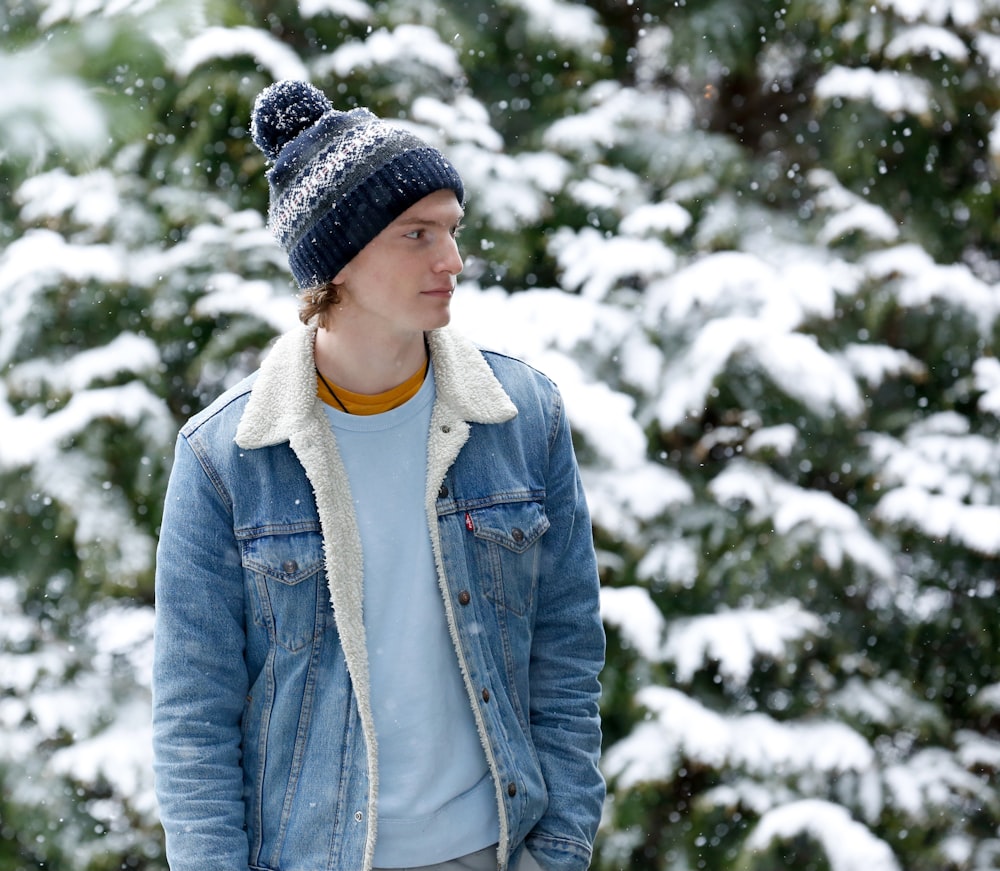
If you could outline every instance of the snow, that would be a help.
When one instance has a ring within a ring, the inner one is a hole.
[[[819,842],[829,863],[831,871],[900,871],[900,867],[888,845],[874,836],[866,826],[854,820],[843,806],[816,799],[807,799],[778,806],[764,815],[746,842],[745,849],[751,851],[765,850],[772,842],[792,840],[804,835]]]
[[[818,80],[815,87],[815,96],[822,101],[831,101],[835,99],[871,102],[874,106],[887,114],[906,113],[918,116],[927,116],[931,109],[930,91],[927,82],[917,76],[888,70],[873,70],[867,67],[852,69],[836,65]]]
[[[838,414],[856,418],[863,411],[864,403],[856,381],[834,358],[820,347],[813,336],[786,331],[759,318],[729,317],[708,321],[679,360],[669,365],[664,375],[664,389],[656,407],[656,417],[663,429],[671,429],[689,416],[698,416],[704,408],[714,384],[732,360],[742,356],[754,362],[782,389],[818,416],[829,417]]]
[[[287,45],[269,33],[258,28],[246,26],[224,27],[217,26],[207,28],[186,42],[183,50],[174,61],[174,69],[179,76],[188,77],[200,66],[210,64],[213,60],[248,55],[269,72],[274,80],[290,79],[309,80],[309,73],[299,57]]]
[[[120,282],[125,276],[123,252],[108,245],[69,244],[62,235],[48,230],[37,229],[28,231],[9,245],[0,257],[0,307],[4,312],[4,329],[0,334],[0,367],[5,366],[13,357],[22,334],[24,324],[31,316],[37,297],[63,280],[79,283],[92,279],[104,283]]]
[[[866,739],[846,725],[830,721],[816,721],[781,723],[764,714],[725,716],[708,709],[686,694],[673,688],[651,685],[636,692],[636,700],[650,712],[649,718],[639,723],[630,734],[609,748],[604,757],[604,768],[616,789],[629,789],[646,782],[671,782],[678,769],[685,765],[704,766],[717,769],[728,766],[753,776],[762,776],[778,770],[788,779],[809,772],[835,777],[850,773],[861,775],[874,764],[874,754]]]
[[[676,257],[661,241],[654,239],[640,239],[623,236],[606,237],[595,229],[586,227],[575,232],[567,228],[560,228],[552,238],[548,247],[563,272],[562,283],[569,290],[578,290],[587,299],[604,300],[615,289],[623,285],[629,279],[635,277],[647,282],[659,277],[668,275],[675,269]]]
[[[862,257],[860,264],[871,282],[885,282],[903,307],[919,309],[937,301],[963,308],[978,321],[984,333],[990,330],[1000,308],[1000,285],[990,285],[978,277],[964,264],[935,264],[925,250],[911,244],[905,244]]]
[[[546,195],[547,185],[556,183],[569,172],[568,166],[557,159],[534,159],[495,152],[473,143],[459,143],[447,149],[453,162],[462,166],[463,180],[474,202],[489,202],[490,225],[500,232],[515,232],[540,220],[549,208],[549,201]],[[537,184],[535,179],[547,177],[544,184]],[[489,191],[488,200],[483,196]]]
[[[680,236],[691,226],[693,218],[688,210],[673,202],[662,202],[653,204],[643,204],[629,212],[619,225],[621,233],[632,236],[642,236],[667,233],[673,236]]]
[[[332,75],[341,78],[346,78],[358,71],[362,71],[376,66],[409,68],[412,63],[423,66],[439,75],[458,78],[463,74],[455,49],[442,42],[436,31],[426,26],[402,24],[390,31],[384,28],[378,29],[361,41],[355,41],[339,46],[316,67],[316,74],[321,77]]]
[[[790,455],[800,439],[798,430],[791,424],[780,424],[775,426],[763,428],[756,431],[746,440],[745,447],[747,453],[750,457],[770,453],[784,457]]]
[[[1000,73],[1000,36],[987,33],[978,33],[974,40],[974,45],[976,50],[984,60],[989,68],[991,74],[995,75]]]
[[[835,711],[866,726],[877,725],[887,730],[903,726],[911,729],[936,730],[946,726],[939,710],[926,700],[916,697],[912,689],[892,679],[862,680],[856,676],[845,682],[844,686],[833,695],[831,708]]]
[[[632,128],[640,126],[646,131],[656,131],[666,134],[679,132],[687,128],[694,120],[694,109],[686,99],[671,91],[644,92],[605,81],[591,86],[586,95],[589,108],[579,114],[559,119],[547,128],[543,142],[546,148],[559,152],[566,151],[577,154],[585,160],[594,161],[605,150],[618,145],[631,145]]]
[[[883,345],[849,343],[839,355],[852,373],[872,387],[877,387],[890,378],[906,376],[915,380],[923,379],[927,374],[926,367],[922,362],[905,351]]]
[[[953,754],[943,748],[932,747],[919,750],[905,760],[887,767],[884,775],[887,791],[887,800],[900,812],[917,824],[924,823],[949,808],[955,809],[957,798],[959,804],[972,810],[985,806],[996,810],[998,801],[994,786],[989,780],[966,770]]]
[[[371,20],[374,14],[372,9],[369,5],[361,0],[299,0],[298,4],[299,10],[303,17],[310,18],[326,15],[346,18],[353,21],[365,22]]]
[[[509,6],[525,19],[529,31],[539,38],[551,40],[577,51],[599,51],[609,35],[598,23],[595,10],[564,0],[504,0],[503,5]]]
[[[980,0],[877,0],[876,5],[901,17],[904,21],[911,22],[925,20],[933,24],[944,24],[949,18],[957,27],[967,27],[973,25],[979,18],[981,5]]]
[[[239,314],[250,312],[279,333],[289,330],[298,323],[298,304],[295,298],[288,293],[274,287],[272,283],[259,280],[249,281],[236,273],[217,273],[206,282],[205,295],[200,297],[193,308],[197,314],[206,317],[217,317],[224,314]]]
[[[661,539],[652,543],[637,565],[636,574],[639,579],[650,581],[654,587],[673,586],[689,589],[693,587],[699,575],[698,553],[690,543],[680,539],[667,540]]]
[[[709,485],[710,491],[721,505],[738,505],[746,503],[750,510],[749,523],[771,522],[776,532],[805,547],[816,547],[819,555],[831,569],[838,570],[849,560],[857,566],[868,570],[874,577],[886,580],[893,578],[895,571],[892,559],[885,545],[866,529],[857,513],[829,493],[800,488],[783,480],[766,467],[746,460],[737,459],[729,464]]]
[[[11,368],[8,380],[10,385],[21,392],[38,392],[43,384],[60,393],[78,393],[89,387],[96,381],[114,378],[123,375],[139,375],[155,371],[161,361],[159,349],[151,339],[127,331],[120,334],[107,345],[79,352],[69,361],[56,361],[45,359],[35,359]]]
[[[488,111],[483,104],[469,96],[463,95],[448,103],[434,98],[423,96],[414,100],[411,110],[411,116],[414,122],[431,126],[438,135],[446,134],[450,142],[465,142],[477,145],[491,152],[500,152],[503,147],[503,141],[500,135],[491,125]],[[428,139],[426,131],[422,130],[418,132]]]
[[[824,625],[820,618],[803,610],[799,602],[792,600],[763,610],[749,609],[722,610],[714,614],[671,621],[661,658],[675,664],[677,682],[688,685],[700,669],[708,663],[716,663],[720,674],[729,685],[744,687],[753,673],[757,656],[780,662],[786,661],[787,648],[807,638],[824,635]]]
[[[1000,683],[994,683],[980,689],[976,696],[975,701],[976,707],[980,710],[986,712],[1000,712]]]
[[[55,150],[97,156],[106,145],[108,137],[108,120],[98,101],[77,79],[55,73],[40,53],[7,53],[0,50],[0,76],[6,85],[0,91],[0,122],[3,128],[0,156],[23,157],[39,165],[48,151]]]
[[[920,25],[903,30],[885,46],[885,56],[893,61],[902,57],[925,54],[937,59],[943,57],[962,65],[969,59],[969,50],[965,43],[954,33],[946,28],[928,25]]]
[[[631,586],[618,588],[604,587],[601,591],[601,616],[606,625],[620,630],[625,646],[634,648],[645,658],[654,662],[661,659],[662,643],[666,622],[658,606],[653,602],[648,590],[641,587]]]
[[[583,471],[582,477],[593,521],[600,527],[628,540],[636,537],[642,527],[657,518],[682,507],[694,500],[690,486],[676,471],[652,462],[644,462],[629,468],[588,468]],[[601,438],[600,433],[608,430],[598,420],[594,426],[580,425],[578,415],[573,422],[584,435],[590,438]],[[599,455],[608,456],[612,442],[606,441]]]
[[[21,205],[21,215],[24,220],[31,223],[62,214],[69,214],[74,222],[89,227],[103,228],[109,226],[122,207],[113,173],[106,169],[101,169],[79,176],[71,176],[64,168],[57,168],[52,171],[28,178],[18,189],[16,200]]]
[[[967,505],[950,497],[931,493],[919,488],[903,486],[896,489],[881,499],[876,510],[876,517],[888,524],[916,528],[931,537],[954,540],[975,552],[991,556],[1000,556],[1000,507],[984,505]]]

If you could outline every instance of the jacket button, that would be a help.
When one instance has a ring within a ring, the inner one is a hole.
[[[458,595],[458,600],[461,606],[465,606],[469,604],[471,600],[470,593],[466,590],[462,590]]]
[[[490,693],[488,688],[483,688],[481,694],[484,702],[488,703],[490,699]]]
[[[451,426],[446,424],[441,426],[441,432],[447,434],[451,432]]]
[[[283,562],[282,565],[282,571],[287,574],[291,574],[295,573],[298,569],[298,565],[297,561],[290,559]]]
[[[363,813],[359,810],[360,811],[356,811],[354,817],[355,821],[360,823],[363,819]]]
[[[516,796],[517,792],[517,787],[514,782],[510,782],[507,787],[507,792],[510,797]]]
[[[438,497],[441,498],[446,498],[449,494],[449,490],[446,484],[442,484],[439,490]]]
[[[523,531],[519,528],[514,527],[511,534],[515,542],[519,543],[523,542],[525,536]]]

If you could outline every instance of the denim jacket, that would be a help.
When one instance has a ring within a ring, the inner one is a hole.
[[[280,338],[258,371],[189,421],[180,432],[165,504],[157,560],[153,715],[156,787],[172,871],[369,871],[376,835],[377,764],[362,613],[362,557],[351,495],[331,427],[316,396],[312,327],[302,327]],[[437,388],[429,436],[426,505],[435,562],[449,628],[496,789],[500,823],[498,869],[514,868],[524,846],[549,871],[579,871],[588,867],[605,791],[598,763],[601,742],[598,675],[605,657],[592,533],[561,398],[551,381],[518,360],[479,350],[448,328],[428,334]]]

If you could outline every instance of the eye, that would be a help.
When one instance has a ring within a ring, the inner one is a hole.
[[[419,228],[410,231],[404,234],[404,238],[419,240],[423,238],[425,234],[424,230]]]
[[[451,236],[457,239],[461,234],[465,228],[463,224],[458,224],[451,228]]]

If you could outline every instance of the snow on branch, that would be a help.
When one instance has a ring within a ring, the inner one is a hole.
[[[907,759],[887,768],[884,775],[888,802],[894,806],[917,824],[925,824],[940,815],[975,813],[985,807],[996,813],[1000,803],[995,787],[988,777],[976,774],[966,769],[956,755],[950,751],[939,747],[930,747],[917,752]]]
[[[818,554],[832,570],[840,570],[847,559],[869,570],[877,579],[891,579],[895,573],[891,555],[884,545],[869,532],[856,512],[829,493],[801,488],[785,481],[765,466],[742,460],[737,460],[730,463],[709,485],[710,492],[721,505],[747,503],[752,511],[751,520],[759,523],[770,519],[776,533],[817,548]]]
[[[975,552],[991,556],[1000,556],[1000,507],[991,505],[969,505],[946,495],[930,493],[920,488],[904,486],[892,491],[882,498],[876,507],[875,516],[886,523],[903,525],[919,530],[931,538],[940,539],[950,538]]]
[[[407,68],[416,65],[450,78],[459,78],[463,73],[455,48],[444,43],[434,29],[422,25],[402,24],[391,30],[381,28],[373,32],[364,41],[352,41],[339,47],[316,63],[315,72],[320,77],[331,75],[343,79],[357,72],[377,67]]]
[[[0,78],[4,83],[0,98],[0,126],[3,130],[2,149],[5,155],[23,156],[41,166],[45,157],[52,152],[59,152],[62,160],[66,155],[97,156],[107,144],[109,122],[103,109],[91,90],[77,78],[59,73],[52,61],[53,53],[46,51],[25,51],[9,54],[0,50]],[[8,45],[15,40],[7,39]]]
[[[299,12],[306,18],[318,17],[324,15],[346,18],[353,21],[365,22],[370,21],[374,18],[374,12],[371,6],[361,0],[298,0]]]
[[[764,850],[774,843],[793,839],[805,835],[818,842],[826,855],[832,871],[900,871],[900,866],[888,845],[877,837],[863,824],[854,820],[843,806],[818,799],[804,799],[774,808],[764,815],[746,842],[744,849],[751,852]]]
[[[526,17],[528,29],[536,38],[550,40],[580,51],[600,51],[608,37],[607,31],[601,24],[596,12],[585,5],[564,0],[504,0],[504,5],[509,6]]]
[[[710,710],[679,690],[660,686],[646,686],[637,692],[635,700],[649,711],[649,717],[635,726],[630,734],[612,746],[604,755],[603,768],[617,790],[625,790],[647,782],[670,782],[679,768],[688,764],[715,769],[734,768],[756,777],[770,778],[777,770],[790,781],[802,775],[820,775],[832,779],[847,773],[864,775],[875,762],[874,752],[866,740],[847,725],[833,721],[779,722],[764,714],[724,716]]]
[[[1000,554],[1000,508],[996,503],[997,495],[989,482],[1000,460],[1000,448],[993,439],[971,433],[967,419],[952,413],[941,413],[916,423],[899,439],[873,433],[867,438],[872,459],[877,464],[885,491],[873,515],[883,523],[904,525],[935,539],[949,538],[979,553],[995,556]]]
[[[815,87],[815,96],[822,101],[831,101],[838,99],[869,102],[881,111],[889,115],[905,113],[926,119],[931,113],[931,99],[930,88],[927,81],[914,75],[888,70],[874,70],[868,67],[854,68],[835,66],[818,80]]]
[[[159,443],[171,442],[175,424],[165,403],[140,382],[133,381],[125,385],[81,391],[75,394],[63,408],[49,415],[42,415],[36,407],[21,415],[15,414],[6,402],[6,397],[0,392],[0,428],[6,435],[0,445],[0,469],[18,468],[45,461],[60,451],[64,441],[86,431],[97,420],[114,420],[133,427],[141,425],[151,426]]]
[[[978,401],[978,407],[980,411],[1000,417],[1000,362],[994,357],[976,359],[973,365],[973,371],[976,389],[983,392]]]
[[[663,659],[675,663],[677,682],[689,683],[700,669],[710,662],[717,662],[720,675],[732,686],[745,686],[752,674],[755,660],[760,656],[778,662],[786,661],[788,647],[809,638],[824,634],[824,623],[818,616],[805,610],[797,600],[791,600],[766,609],[737,609],[672,621],[661,654]]]
[[[963,309],[976,319],[984,336],[989,335],[1000,313],[1000,285],[991,286],[976,276],[969,267],[963,264],[936,264],[924,249],[916,245],[906,244],[867,255],[859,261],[867,280],[873,285],[887,288],[897,299],[901,306],[911,309],[922,309],[933,303]]]
[[[59,233],[48,230],[29,230],[9,245],[0,257],[0,306],[4,313],[3,327],[0,331],[0,367],[11,361],[20,340],[23,323],[32,316],[37,297],[50,287],[63,279],[78,283],[92,280],[107,283],[121,282],[125,276],[125,265],[119,249],[106,245],[68,243]]]
[[[554,122],[544,134],[543,144],[547,149],[574,153],[587,160],[598,160],[603,152],[616,146],[631,144],[637,128],[643,130],[643,135],[648,136],[655,131],[665,136],[687,130],[694,122],[694,108],[686,97],[675,91],[642,91],[605,80],[592,86],[585,95],[585,110],[579,113],[561,118]]]
[[[308,71],[299,56],[286,44],[264,30],[248,26],[225,27],[217,26],[207,28],[184,44],[183,50],[173,64],[175,72],[182,78],[188,77],[199,67],[218,59],[229,59],[240,56],[248,56],[268,71],[275,80],[288,79],[309,80]]]
[[[755,363],[781,390],[820,417],[827,418],[840,414],[853,418],[863,413],[864,404],[858,384],[843,362],[823,349],[814,336],[783,330],[753,317],[729,317],[709,321],[681,357],[669,364],[664,374],[664,389],[656,405],[656,419],[664,430],[671,430],[690,416],[698,416],[703,412],[714,383],[724,372],[731,359],[742,354]]]
[[[935,24],[943,24],[950,19],[957,26],[970,26],[976,23],[980,14],[981,4],[976,0],[877,0],[876,5],[897,15],[905,21],[912,23],[923,20]]]
[[[108,344],[77,353],[67,362],[41,358],[30,360],[13,368],[9,373],[8,382],[15,390],[22,392],[37,391],[40,385],[45,385],[56,391],[64,393],[77,393],[91,386],[94,382],[114,378],[121,375],[140,375],[155,371],[162,359],[157,345],[149,338],[127,331],[120,334]]]
[[[903,684],[900,678],[863,680],[853,675],[830,698],[830,709],[848,719],[856,720],[867,726],[876,725],[887,731],[902,728],[927,732],[935,731],[948,727],[940,710],[931,703],[915,694],[911,687]]]
[[[670,274],[675,269],[677,257],[658,239],[643,239],[627,236],[613,236],[608,238],[594,228],[585,227],[577,231],[562,227],[552,237],[549,243],[549,251],[555,258],[562,273],[562,283],[568,290],[579,291],[586,298],[602,301],[614,290],[620,287],[629,279],[638,278],[645,284]]]
[[[899,236],[899,227],[895,220],[883,209],[868,202],[863,198],[843,187],[832,172],[822,169],[814,169],[808,175],[809,182],[820,190],[816,198],[817,207],[832,214],[816,238],[821,244],[830,246],[853,233],[860,233],[875,241],[888,243],[896,241]]]
[[[651,662],[661,661],[666,620],[646,589],[636,586],[618,587],[602,587],[600,594],[601,613],[603,621],[620,632],[623,642]]]
[[[967,62],[969,57],[969,49],[961,38],[947,28],[923,24],[905,29],[893,38],[884,49],[885,56],[892,60],[917,55],[926,55],[936,59],[943,57],[960,64]]]

